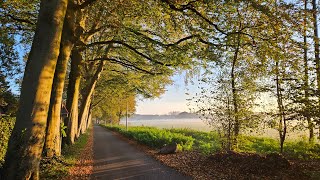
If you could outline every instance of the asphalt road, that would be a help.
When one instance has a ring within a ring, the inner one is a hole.
[[[164,165],[139,150],[133,146],[115,136],[109,131],[97,125],[94,125],[94,161],[92,179],[100,179],[111,180],[115,179],[146,180],[180,180],[191,179]]]

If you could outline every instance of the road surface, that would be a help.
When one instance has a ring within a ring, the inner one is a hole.
[[[164,165],[139,150],[133,146],[115,136],[109,131],[97,125],[94,125],[94,161],[92,179],[100,179],[111,180],[115,179],[146,180],[180,180],[191,179]]]

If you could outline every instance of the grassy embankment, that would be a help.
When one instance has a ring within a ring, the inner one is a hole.
[[[41,179],[59,179],[67,176],[70,168],[74,166],[81,152],[81,150],[85,147],[89,137],[89,129],[88,132],[80,136],[74,145],[69,146],[65,146],[62,150],[62,156],[58,158],[56,157],[52,159],[42,159],[40,167],[40,175]],[[0,117],[0,170],[4,162],[4,158],[8,144],[9,138],[15,123],[15,118],[9,117]]]
[[[111,130],[116,131],[128,137],[148,146],[155,148],[160,148],[165,144],[169,144],[175,142],[177,143],[180,150],[196,150],[200,151],[205,154],[208,154],[220,151],[222,150],[221,145],[222,140],[217,133],[213,132],[205,132],[188,129],[160,129],[153,127],[146,127],[142,126],[138,127],[130,127],[128,131],[126,131],[124,126],[112,125],[102,125]],[[278,140],[270,138],[249,136],[240,136],[239,139],[238,152],[246,152],[262,154],[266,154],[270,153],[279,152],[279,144]],[[291,158],[298,158],[309,159],[320,158],[320,144],[311,144],[306,141],[286,141],[284,148],[284,155]]]

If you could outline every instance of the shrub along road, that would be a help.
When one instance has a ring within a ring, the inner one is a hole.
[[[191,179],[166,166],[155,160],[151,157],[142,152],[133,146],[113,135],[113,133],[108,130],[97,125],[94,125],[94,161],[92,179],[158,179],[171,180],[187,179]]]

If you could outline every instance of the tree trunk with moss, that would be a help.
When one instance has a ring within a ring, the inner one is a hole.
[[[39,179],[39,165],[44,144],[45,138],[48,111],[50,102],[50,98],[54,74],[59,53],[62,29],[68,2],[68,0],[51,0],[53,1],[42,0],[40,6],[40,10],[36,29],[30,54],[29,55],[22,84],[19,108],[14,129],[10,138],[4,165],[2,179]]]
[[[67,125],[67,132],[66,143],[69,144],[74,144],[77,133],[78,127],[78,109],[79,93],[80,89],[81,71],[82,57],[78,49],[73,49],[71,55],[71,70],[69,76],[69,81],[67,93],[67,108],[69,112],[69,116],[70,117],[66,118],[65,124]]]
[[[69,3],[69,7],[67,11],[66,16],[64,23],[61,42],[60,51],[56,68],[52,89],[51,96],[49,111],[48,116],[47,130],[44,154],[47,157],[53,157],[54,155],[61,156],[61,135],[60,130],[61,118],[60,116],[61,112],[62,98],[64,87],[66,74],[68,65],[68,61],[70,57],[71,51],[74,45],[73,41],[75,25],[74,23],[75,19],[75,11],[71,8]]]
[[[82,101],[80,109],[79,118],[79,124],[78,135],[82,134],[85,130],[85,124],[87,121],[88,116],[90,107],[91,99],[93,93],[95,88],[95,86],[103,70],[103,66],[105,65],[105,61],[101,61],[99,64],[97,69],[89,84],[84,92]]]

